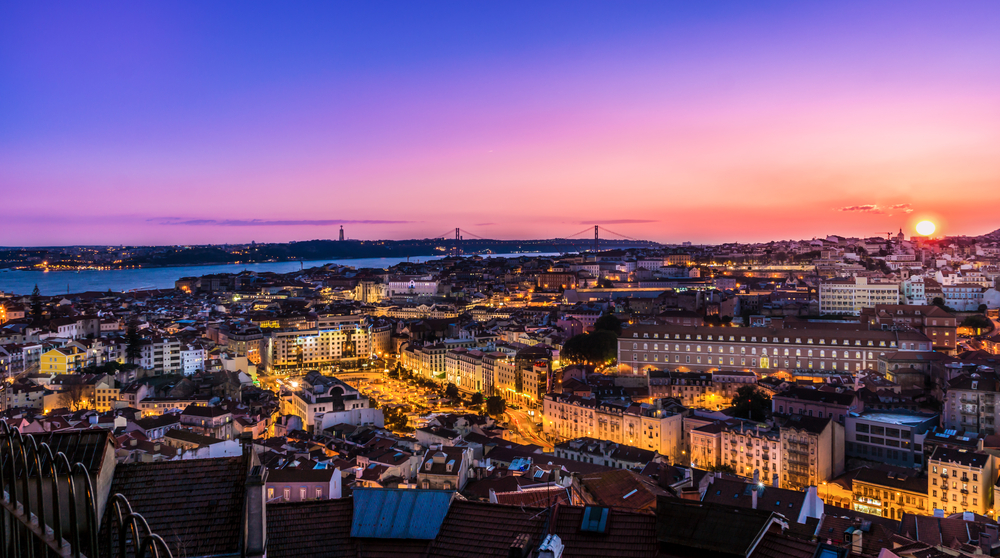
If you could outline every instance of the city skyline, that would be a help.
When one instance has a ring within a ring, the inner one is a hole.
[[[531,6],[393,5],[389,9],[312,5],[288,9],[260,5],[71,7],[50,13],[33,6],[6,6],[0,27],[0,168],[8,214],[0,225],[4,245],[247,243],[336,238],[341,223],[354,239],[423,238],[457,226],[485,238],[560,238],[591,224],[604,224],[625,235],[661,242],[749,242],[830,235],[875,236],[901,228],[908,237],[921,219],[936,222],[939,235],[980,235],[1000,228],[993,210],[1000,201],[1000,38],[993,30],[1000,6],[986,2],[963,4],[961,12],[931,3],[821,3],[772,2],[749,5],[631,4],[628,10],[597,4]]]

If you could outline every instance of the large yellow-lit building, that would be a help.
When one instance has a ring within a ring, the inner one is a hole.
[[[39,372],[44,373],[67,374],[79,372],[85,367],[86,353],[77,347],[73,346],[69,346],[51,349],[41,356]]]

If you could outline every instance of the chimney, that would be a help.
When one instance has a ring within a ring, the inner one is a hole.
[[[755,483],[752,487],[752,509],[757,509],[758,497],[758,487]]]
[[[531,546],[531,535],[526,533],[519,533],[509,547],[508,558],[526,558],[530,552]]]
[[[853,526],[848,528],[845,532],[847,542],[850,542],[851,546],[851,551],[852,553],[860,556],[863,546],[863,532],[860,526]]]
[[[991,556],[993,547],[998,543],[998,526],[993,524],[986,524],[984,530],[980,535],[980,546],[984,555]]]
[[[779,477],[778,473],[774,473],[773,475],[772,486],[774,487],[778,487],[779,485]]]
[[[557,534],[548,534],[545,538],[539,548],[538,558],[561,558],[565,547]]]
[[[266,554],[266,509],[265,486],[267,474],[267,469],[261,465],[253,465],[246,483],[247,537],[245,557],[250,558],[263,558]]]
[[[133,438],[131,439],[130,440],[130,446],[133,447],[137,446],[137,440]]]

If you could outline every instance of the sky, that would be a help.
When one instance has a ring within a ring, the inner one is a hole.
[[[341,224],[350,239],[433,238],[459,227],[481,237],[507,239],[565,237],[597,224],[622,235],[664,242],[747,242],[840,235],[869,236],[902,229],[909,236],[918,220],[933,220],[941,234],[983,234],[1000,226],[1000,1],[927,1],[497,2],[19,2],[0,0],[0,245],[243,243],[336,238]]]

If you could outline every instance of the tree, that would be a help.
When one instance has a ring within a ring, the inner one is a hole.
[[[31,299],[31,317],[32,325],[36,326],[41,324],[43,317],[43,310],[39,287],[36,283],[32,292]]]
[[[471,404],[474,406],[482,405],[484,401],[484,397],[481,392],[477,392],[472,395]]]
[[[445,389],[445,397],[449,398],[454,400],[459,398],[459,391],[456,385],[452,383],[448,383]]]
[[[561,353],[561,359],[571,363],[589,362],[594,363],[603,363],[616,359],[618,338],[614,332],[606,330],[596,330],[592,332],[574,336],[566,342]]]
[[[611,280],[604,278],[606,279],[601,279],[599,282],[599,287],[602,288],[614,288],[614,284]]]
[[[133,318],[129,323],[126,335],[126,361],[130,364],[134,364],[136,360],[141,359],[141,345],[142,339],[138,332],[137,321]]]
[[[727,473],[736,475],[736,472],[732,466],[725,464],[720,465],[714,465],[709,467],[708,470],[710,472]]]
[[[987,312],[988,308],[986,304],[980,304],[977,308],[977,312],[984,314]]]
[[[609,331],[614,332],[616,336],[621,335],[622,331],[622,322],[619,318],[612,314],[603,314],[594,324],[594,328],[595,330]]]
[[[940,307],[938,308],[946,309],[945,303],[943,298],[941,297],[934,297],[932,300],[932,305]]]
[[[977,330],[977,334],[992,329],[992,321],[983,315],[971,315],[964,319],[960,326]]]
[[[759,390],[753,385],[746,385],[738,389],[732,401],[736,417],[752,420],[765,420],[771,408],[771,398]]]
[[[486,399],[486,410],[489,415],[496,417],[502,416],[506,409],[506,401],[500,396],[495,395]]]
[[[73,383],[65,386],[59,397],[60,404],[74,412],[87,407],[89,402],[87,396],[89,391],[85,385],[80,383]]]

